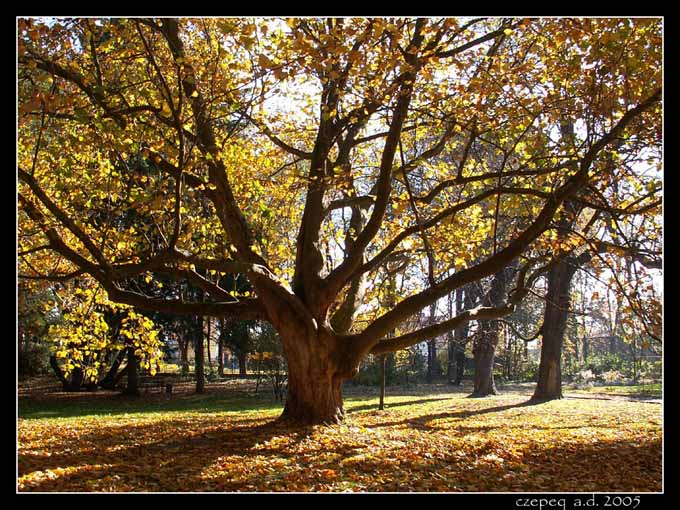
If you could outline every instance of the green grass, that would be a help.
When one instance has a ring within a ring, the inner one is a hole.
[[[173,396],[169,398],[143,396],[139,398],[132,398],[120,396],[113,396],[106,398],[100,398],[94,395],[79,394],[71,398],[40,400],[25,398],[19,398],[19,417],[23,419],[65,418],[106,415],[146,414],[193,411],[205,413],[254,411],[259,410],[282,410],[282,403],[273,401],[272,397],[261,395],[234,395],[216,394]]]
[[[82,393],[56,399],[33,399],[19,397],[19,417],[28,420],[52,418],[74,418],[92,416],[108,416],[138,414],[163,414],[171,412],[227,413],[235,413],[257,411],[269,411],[275,415],[282,411],[284,404],[273,400],[270,393],[264,392],[257,395],[250,393],[237,394],[219,393],[199,395],[192,394],[167,397],[155,395],[133,398],[115,395],[107,396]],[[349,395],[344,398],[345,409],[356,412],[378,409],[378,397],[369,395]],[[389,407],[397,407],[442,399],[434,397],[424,398],[408,395],[388,396]]]
[[[623,386],[595,386],[586,390],[591,393],[601,393],[635,397],[648,397],[661,398],[662,394],[662,388],[661,383],[651,383],[649,384],[643,384]]]
[[[257,395],[247,391],[216,392],[199,395],[191,393],[174,394],[170,396],[158,393],[146,394],[139,398],[134,398],[96,393],[61,394],[59,398],[36,398],[19,397],[19,417],[23,419],[68,418],[103,415],[108,416],[134,414],[179,412],[219,413],[224,412],[236,413],[254,411],[270,411],[274,416],[282,411],[283,404],[274,400],[267,387]],[[661,398],[661,383],[627,386],[597,386],[584,390],[565,390],[568,392],[585,392],[628,397]],[[348,388],[344,398],[346,410],[357,411],[376,409],[378,404],[378,388],[368,395],[352,394],[354,389]],[[388,399],[390,391],[403,394],[392,401],[393,406],[422,401],[420,395],[403,395],[404,389],[396,387],[388,390]],[[529,385],[517,385],[506,388],[512,391],[521,390],[530,391]],[[447,387],[446,390],[465,394],[470,388],[455,388]],[[362,388],[362,393],[368,389]]]

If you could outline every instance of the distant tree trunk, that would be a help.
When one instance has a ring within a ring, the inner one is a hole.
[[[126,351],[119,351],[116,356],[107,373],[104,378],[100,381],[99,386],[102,388],[112,390],[114,390],[117,379],[117,375],[123,360]]]
[[[450,385],[454,383],[457,371],[456,370],[456,354],[457,350],[456,345],[456,337],[454,331],[449,331],[447,335],[447,381]],[[455,314],[462,312],[463,300],[463,288],[458,288],[454,293],[450,293],[448,297],[448,318],[454,318],[454,302],[455,304]]]
[[[452,332],[447,333],[447,384],[453,384],[455,377],[456,372],[455,355],[455,349],[454,336]]]
[[[59,380],[62,384],[63,390],[66,391],[74,391],[68,378],[66,377],[58,364],[57,359],[55,355],[51,355],[49,359],[50,365],[55,375]]]
[[[479,397],[498,394],[493,376],[495,353],[499,340],[500,322],[496,320],[480,320],[480,334],[474,346],[473,351],[475,364],[474,387],[472,396]],[[499,306],[503,301],[506,290],[509,269],[502,269],[494,275],[490,289],[485,299],[485,306]]]
[[[582,352],[583,360],[582,360],[584,363],[587,362],[589,354],[589,341],[588,339],[585,335],[582,340]]]
[[[212,364],[210,348],[211,332],[211,320],[209,317],[207,320],[207,334],[206,347],[207,363],[209,368],[209,372],[213,372]]]
[[[437,375],[437,360],[436,339],[433,339],[427,342],[428,354],[426,379],[427,383],[432,383],[435,379]]]
[[[390,353],[381,355],[380,386],[379,410],[384,410],[384,400],[386,391],[388,364],[390,369],[390,373],[393,373],[393,369],[395,364],[395,357],[394,353]],[[396,299],[396,282],[394,273],[391,273],[387,282],[386,303],[389,307],[394,306]],[[395,329],[388,331],[387,338],[393,338],[395,334]]]
[[[26,340],[25,338],[26,336],[23,330],[21,321],[18,321],[17,325],[18,331],[18,358],[22,360],[24,349],[25,351],[24,347]],[[20,370],[22,367],[22,363],[19,366]]]
[[[129,366],[126,364],[118,373],[115,378],[114,387],[118,387],[122,379],[122,378],[126,376],[129,369]]]
[[[247,375],[247,360],[248,350],[250,347],[247,348],[239,349],[236,354],[237,354],[238,363],[239,367],[239,375],[243,376]],[[245,339],[244,346],[251,346],[250,333],[249,326],[245,324],[244,332]]]
[[[541,327],[542,338],[541,355],[538,373],[538,382],[532,399],[539,400],[562,399],[561,372],[561,363],[562,349],[570,307],[570,290],[573,277],[578,268],[589,261],[593,255],[591,251],[586,251],[577,257],[563,253],[557,253],[555,263],[548,273],[548,286],[543,323]],[[563,216],[558,222],[558,239],[563,239],[568,236],[571,223],[578,213],[574,203],[566,202],[564,207],[568,214]]]
[[[510,335],[508,335],[507,326],[502,326],[502,330],[504,334],[505,341],[504,350],[504,374],[507,380],[511,379],[512,373],[512,366],[513,344],[511,341]]]
[[[127,384],[125,389],[122,393],[123,395],[136,396],[140,396],[138,369],[138,359],[134,352],[134,347],[128,348],[127,377]]]
[[[380,387],[379,406],[379,410],[384,410],[385,384],[386,386],[386,369],[387,355],[383,354],[380,359]]]
[[[237,354],[238,365],[239,369],[239,375],[243,376],[247,375],[247,353],[240,351]]]
[[[475,345],[473,350],[475,367],[473,396],[477,397],[481,397],[498,394],[495,384],[493,372],[494,366],[495,351],[498,341],[498,321],[485,321],[486,323],[481,329],[481,337]]]
[[[224,343],[221,333],[218,338],[218,374],[220,377],[224,377]]]
[[[453,359],[455,378],[449,378],[453,385],[460,385],[464,376],[466,359],[465,354],[466,345],[468,341],[469,323],[467,322],[453,331],[453,345],[450,354]],[[474,307],[478,296],[472,284],[456,290],[456,314]],[[453,316],[453,311],[450,315]]]
[[[427,362],[426,383],[432,383],[437,376],[437,363],[436,338],[433,338],[427,342],[427,349],[428,353]],[[430,320],[431,325],[435,323],[436,306],[434,304],[429,307]]]
[[[538,383],[532,398],[539,400],[557,399],[562,398],[561,374],[561,358],[563,341],[569,312],[571,280],[577,268],[576,261],[572,258],[563,257],[548,273],[548,288],[542,328],[542,338],[541,355],[538,374]]]
[[[462,379],[464,375],[466,358],[464,351],[458,350],[455,355],[456,367],[456,376],[453,384],[458,386],[462,383]]]
[[[188,350],[189,340],[185,338],[182,340],[178,338],[178,342],[180,354],[181,375],[187,375],[189,371]]]
[[[195,392],[199,394],[204,392],[205,385],[204,362],[204,344],[203,321],[203,317],[199,316],[196,320],[194,333],[195,345],[195,362],[196,384]]]
[[[83,371],[81,367],[75,367],[71,373],[71,383],[72,391],[80,391],[83,385],[84,381],[84,375]]]

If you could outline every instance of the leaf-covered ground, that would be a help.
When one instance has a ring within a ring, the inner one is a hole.
[[[66,395],[20,396],[18,428],[18,491],[259,491],[376,491],[515,492],[548,491],[656,492],[661,490],[661,447],[662,415],[660,401],[572,392],[565,399],[529,406],[530,387],[508,388],[502,395],[480,399],[466,398],[468,388],[433,386],[407,391],[389,387],[386,410],[378,411],[374,389],[345,397],[348,417],[343,426],[285,429],[272,423],[282,408],[267,395],[256,396],[233,384],[212,387],[206,395],[147,395],[132,403],[112,393]]]

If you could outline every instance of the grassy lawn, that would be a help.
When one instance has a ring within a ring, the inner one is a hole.
[[[436,385],[413,388],[388,388],[387,410],[377,411],[377,389],[349,389],[344,403],[348,414],[343,426],[288,429],[272,423],[283,407],[268,394],[253,395],[252,388],[231,384],[209,385],[206,395],[194,395],[188,390],[168,396],[159,393],[144,395],[138,400],[127,400],[113,393],[20,395],[18,429],[18,487],[20,491],[390,491],[497,492],[561,491],[644,492],[661,490],[661,402],[568,391],[562,400],[530,405],[531,386],[508,386],[501,395],[482,399],[467,398],[470,389]]]
[[[648,384],[643,384],[624,386],[594,386],[586,390],[591,393],[597,393],[638,397],[661,398],[662,392],[661,383],[652,383]]]

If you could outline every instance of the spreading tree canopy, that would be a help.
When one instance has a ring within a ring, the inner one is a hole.
[[[87,273],[112,300],[147,310],[269,321],[279,333],[288,363],[289,390],[283,417],[300,422],[336,422],[342,419],[341,381],[352,377],[364,356],[401,349],[453,329],[469,320],[497,318],[509,313],[527,293],[555,247],[557,218],[566,202],[594,211],[657,213],[661,159],[661,19],[348,18],[344,19],[18,19],[18,183],[20,278],[67,279]],[[518,268],[501,305],[476,307],[441,322],[418,326],[411,318],[461,286],[486,279],[512,263]],[[154,290],[155,275],[189,281],[204,291],[200,302]],[[225,284],[229,274],[247,278],[248,292]],[[400,295],[388,300],[382,282],[397,279]],[[134,287],[141,277],[150,285]]]

